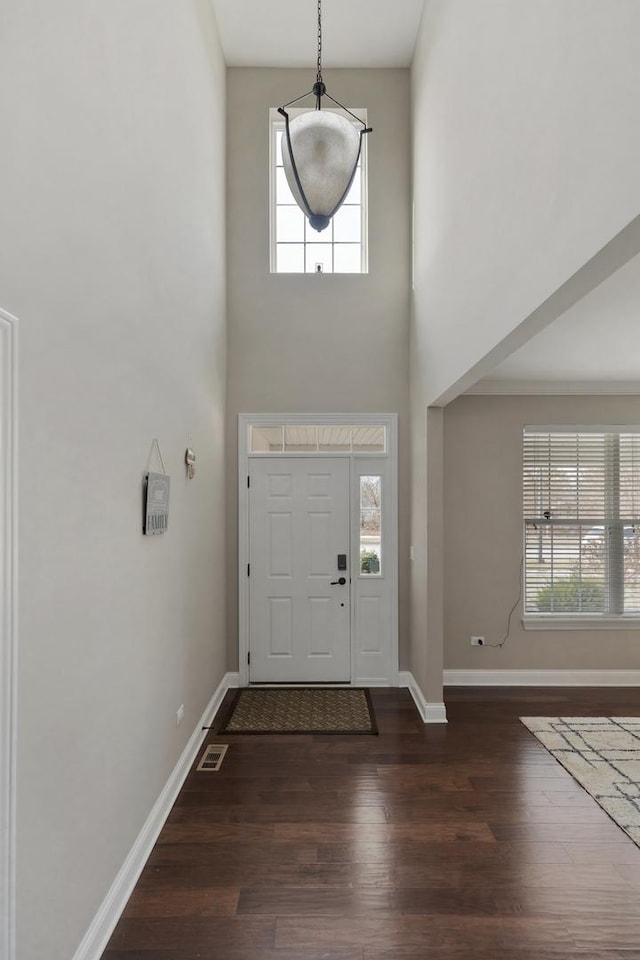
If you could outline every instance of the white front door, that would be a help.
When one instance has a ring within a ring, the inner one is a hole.
[[[351,677],[349,541],[350,537],[350,515],[349,508],[350,466],[349,458],[274,458],[256,459],[251,462],[249,497],[249,542],[250,552],[249,587],[250,682],[349,682]],[[338,555],[344,556],[347,569],[339,569]]]

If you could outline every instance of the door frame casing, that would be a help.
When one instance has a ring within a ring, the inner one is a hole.
[[[357,424],[362,425],[385,425],[387,433],[387,451],[379,456],[387,460],[390,466],[390,486],[388,502],[387,552],[391,560],[392,596],[391,606],[392,628],[390,657],[392,665],[392,676],[383,684],[397,686],[399,681],[398,666],[398,461],[397,413],[376,413],[292,414],[271,412],[258,414],[238,414],[238,587],[239,597],[238,622],[239,683],[241,687],[249,686],[249,579],[246,573],[250,555],[249,544],[249,492],[247,484],[250,459],[264,458],[265,454],[250,455],[247,430],[252,426],[279,424],[333,426]],[[281,453],[276,455],[279,459],[296,458],[331,459],[333,454]],[[354,631],[352,604],[351,631],[351,685],[355,682],[355,659],[353,655]],[[348,454],[351,459],[372,459],[377,455],[370,452]],[[344,459],[345,453],[337,453],[333,456]]]
[[[17,676],[17,360],[18,320],[0,308],[0,677],[0,960],[13,960],[15,953],[15,853]]]

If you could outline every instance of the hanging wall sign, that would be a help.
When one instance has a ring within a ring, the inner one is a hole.
[[[168,475],[148,472],[145,479],[144,516],[144,535],[153,535],[165,533],[168,527],[169,498],[170,488],[170,479]]]

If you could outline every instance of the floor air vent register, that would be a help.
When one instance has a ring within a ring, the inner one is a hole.
[[[217,772],[220,768],[228,747],[228,745],[216,744],[208,744],[204,753],[197,767],[197,771],[204,772]]]

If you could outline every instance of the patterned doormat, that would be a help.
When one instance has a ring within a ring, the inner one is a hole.
[[[520,719],[546,748],[587,791],[620,827],[640,846],[640,717],[630,718],[577,717],[572,718],[526,717]]]
[[[378,732],[369,691],[361,688],[259,688],[241,689],[237,692],[221,725],[217,728],[219,733],[232,734],[337,734],[376,735]]]

